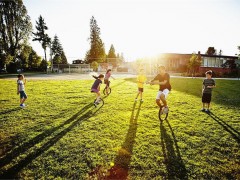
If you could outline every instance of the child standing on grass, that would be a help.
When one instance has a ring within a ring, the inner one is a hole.
[[[20,107],[24,108],[25,106],[25,104],[24,103],[27,98],[27,96],[25,92],[25,89],[26,79],[25,79],[23,74],[20,74],[16,77],[18,77],[17,84],[17,95],[20,94]]]
[[[96,93],[96,101],[94,103],[95,107],[97,105],[100,98],[100,85],[101,85],[104,78],[104,76],[105,75],[101,74],[97,77],[98,76],[92,76],[96,79],[92,86],[91,91],[92,93]]]
[[[139,74],[137,78],[138,91],[137,95],[135,99],[135,101],[137,101],[139,94],[140,96],[140,101],[143,102],[142,96],[143,92],[144,84],[145,83],[147,79],[145,75],[144,74],[144,69],[140,69]]]
[[[205,73],[206,75],[206,79],[203,80],[202,93],[202,111],[205,112],[209,113],[211,111],[209,110],[212,94],[212,89],[216,87],[215,82],[215,81],[216,80],[212,79],[212,71],[210,70]]]

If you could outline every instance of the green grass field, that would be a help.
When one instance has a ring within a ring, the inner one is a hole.
[[[158,86],[146,85],[144,91],[144,103],[134,103],[137,87],[133,79],[119,79],[112,82],[112,95],[104,97],[105,105],[97,109],[93,105],[94,94],[88,92],[94,80],[74,80],[70,81],[58,80],[37,80],[29,81],[26,86],[26,91],[29,97],[26,103],[28,107],[24,109],[19,108],[19,98],[16,93],[16,80],[0,80],[0,177],[28,179],[240,179],[240,81],[216,80],[217,88],[213,90],[212,114],[201,113],[201,89],[202,79],[179,79],[171,79],[173,89],[168,98],[170,112],[167,121],[160,122],[158,118],[158,110],[155,101]]]

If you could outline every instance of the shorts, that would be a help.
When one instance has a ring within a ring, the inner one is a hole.
[[[211,102],[211,98],[212,94],[208,93],[203,93],[202,98],[202,103],[210,103]]]
[[[170,91],[167,89],[165,89],[162,91],[159,90],[158,95],[157,93],[156,99],[160,99],[161,94],[164,94],[166,100],[167,98],[167,97]]]
[[[104,79],[104,84],[106,84],[109,88],[110,83],[111,82],[107,79]]]
[[[139,93],[140,92],[143,92],[143,88],[138,88]]]
[[[26,95],[25,91],[19,91],[20,95],[20,99],[27,99],[27,95]]]
[[[94,93],[98,93],[100,91],[97,89],[91,89],[92,94],[94,91]]]

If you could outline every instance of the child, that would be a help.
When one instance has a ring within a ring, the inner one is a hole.
[[[159,107],[161,107],[161,105],[160,101],[162,101],[164,105],[164,108],[162,108],[162,112],[160,113],[167,113],[169,109],[167,103],[167,97],[170,91],[171,91],[170,76],[166,71],[166,70],[165,66],[162,66],[162,65],[158,67],[159,69],[159,74],[149,83],[152,85],[159,85],[159,90],[156,97],[156,102]]]
[[[137,78],[138,88],[138,93],[135,99],[135,101],[137,101],[139,94],[140,96],[140,101],[143,102],[142,96],[143,90],[143,86],[147,79],[145,75],[144,74],[144,69],[140,69],[140,70],[139,74]]]
[[[104,78],[104,75],[102,74],[101,73],[98,77],[94,76],[92,76],[96,79],[92,86],[91,91],[91,92],[96,93],[96,101],[94,103],[95,107],[97,105],[100,97],[100,85],[101,85]]]
[[[25,89],[26,79],[25,79],[23,74],[20,74],[16,77],[18,77],[17,84],[17,95],[20,94],[20,107],[24,108],[25,106],[25,104],[24,103],[27,98],[27,96],[25,92]]]
[[[205,73],[206,75],[206,79],[203,80],[202,93],[202,100],[203,106],[202,111],[205,112],[209,113],[211,111],[209,110],[211,99],[212,93],[212,89],[216,87],[215,82],[214,78],[213,80],[212,77],[212,71],[210,70]],[[207,107],[207,109],[204,108]]]
[[[108,69],[105,75],[104,81],[104,85],[105,83],[107,87],[107,95],[109,91],[110,81],[109,80],[111,76],[113,79],[114,79],[111,75],[111,69]]]

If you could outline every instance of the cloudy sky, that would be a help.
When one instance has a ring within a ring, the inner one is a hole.
[[[123,53],[125,59],[129,61],[144,57],[151,57],[156,56],[161,53],[190,53],[200,51],[204,54],[209,46],[215,47],[217,51],[222,50],[224,55],[234,55],[238,52],[237,48],[240,44],[240,0],[23,0],[33,23],[33,29],[35,32],[35,22],[41,14],[44,19],[49,29],[47,32],[51,38],[56,34],[60,39],[69,62],[73,59],[83,59],[87,50],[89,49],[90,23],[91,16],[94,16],[101,31],[101,38],[105,44],[106,53],[108,52],[111,44],[114,45],[116,52]],[[43,51],[39,42],[30,42],[39,55],[43,55]]]

